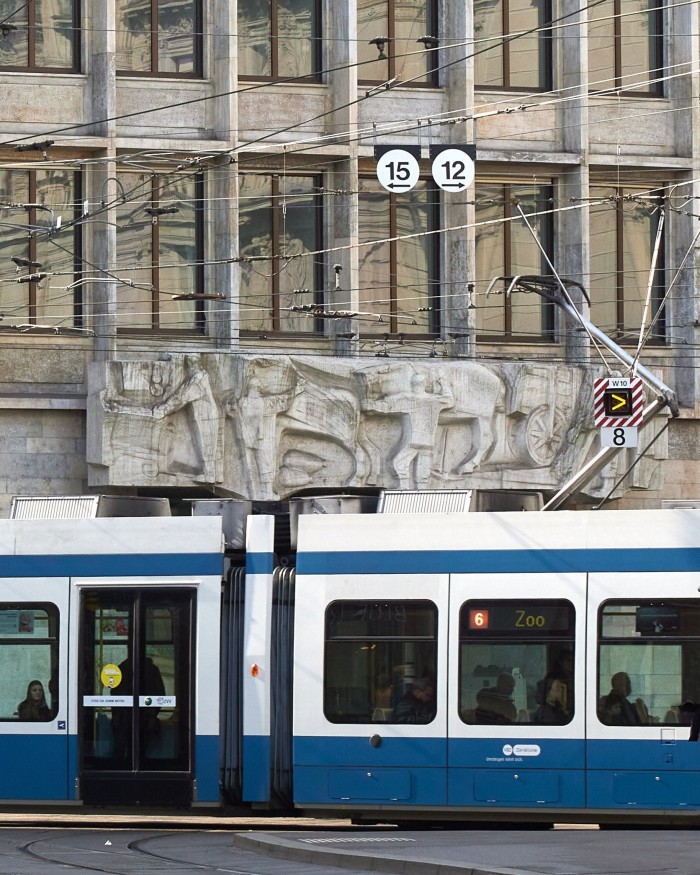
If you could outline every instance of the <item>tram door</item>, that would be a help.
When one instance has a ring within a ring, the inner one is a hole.
[[[136,589],[132,591],[122,589],[87,589],[81,594],[79,722],[80,796],[85,803],[102,805],[147,804],[186,805],[192,801],[193,773],[192,688],[194,589]]]

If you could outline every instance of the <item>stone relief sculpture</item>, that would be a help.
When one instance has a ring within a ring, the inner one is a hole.
[[[586,369],[533,363],[417,360],[337,359],[303,356],[221,355],[213,352],[169,357],[164,361],[108,363],[90,391],[97,403],[89,405],[89,428],[98,435],[90,464],[95,467],[95,482],[124,486],[208,484],[224,492],[259,500],[274,500],[308,488],[372,487],[409,489],[500,488],[556,489],[598,449],[591,399],[593,374]],[[622,456],[589,486],[590,495],[605,494],[627,465]],[[643,488],[657,476],[658,464],[647,459],[627,487]],[[662,440],[655,449],[657,460],[666,453]]]
[[[302,389],[298,383],[288,386],[280,385],[278,375],[271,373],[268,368],[253,368],[244,382],[240,396],[228,402],[225,413],[235,419],[247,477],[248,494],[263,500],[273,498],[273,484],[277,469],[277,418],[290,404],[293,398]]]
[[[165,367],[158,362],[153,363],[150,372],[142,371],[143,381],[121,381],[121,391],[115,389],[115,381],[110,381],[101,396],[102,406],[107,414],[120,414],[112,425],[112,434],[122,432],[125,418],[147,419],[152,422],[138,426],[132,421],[127,428],[128,441],[118,441],[120,451],[128,457],[136,454],[137,458],[146,455],[142,465],[143,474],[153,480],[160,474],[185,474],[194,482],[210,484],[220,483],[222,479],[221,415],[211,385],[210,379],[199,355],[186,355],[181,358],[179,368]],[[152,398],[156,403],[147,403]]]

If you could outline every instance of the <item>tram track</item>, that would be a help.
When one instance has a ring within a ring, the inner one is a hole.
[[[180,875],[192,873],[221,873],[225,875],[272,875],[283,871],[281,859],[261,861],[260,853],[235,846],[232,835],[234,831],[252,831],[250,825],[243,826],[239,823],[216,828],[200,825],[197,833],[206,834],[206,841],[192,841],[193,828],[151,827],[135,832],[135,827],[108,823],[76,827],[65,821],[61,825],[43,826],[41,835],[14,846],[15,853],[42,866],[36,875],[52,872],[59,868],[63,871],[94,872],[103,875],[141,875],[153,872],[176,872]],[[341,829],[319,821],[315,827],[308,824],[297,827],[311,833],[321,829],[345,832],[355,828],[343,823]],[[321,875],[330,869],[319,856],[319,864],[312,867]],[[287,830],[276,818],[274,824],[267,819],[266,829]],[[37,827],[25,823],[19,829],[32,829]]]
[[[226,867],[197,862],[179,857],[166,855],[147,848],[146,844],[156,839],[161,840],[178,836],[178,832],[160,832],[155,835],[148,835],[122,843],[108,839],[101,848],[94,842],[86,842],[86,847],[80,849],[74,845],[60,850],[47,851],[44,846],[55,837],[43,837],[20,845],[18,849],[23,856],[50,866],[59,866],[63,869],[95,872],[101,875],[131,875],[135,873],[176,871],[180,873],[187,871],[224,873],[228,875],[263,875],[257,866],[252,868]],[[99,863],[85,859],[88,855],[100,859]],[[80,855],[79,860],[69,858]],[[87,836],[82,830],[78,835]]]

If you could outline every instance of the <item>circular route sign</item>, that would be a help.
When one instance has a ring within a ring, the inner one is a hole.
[[[420,172],[418,160],[408,151],[396,148],[385,152],[377,163],[376,174],[381,185],[390,192],[399,193],[411,190],[418,181]]]
[[[432,175],[435,182],[441,189],[453,192],[459,192],[464,190],[473,182],[475,175],[475,165],[473,159],[464,151],[458,148],[448,148],[439,152],[432,162]]]

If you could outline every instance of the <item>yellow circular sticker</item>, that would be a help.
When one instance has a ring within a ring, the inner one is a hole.
[[[119,686],[122,680],[122,673],[120,667],[114,664],[108,664],[103,667],[100,675],[103,686],[114,689]]]

